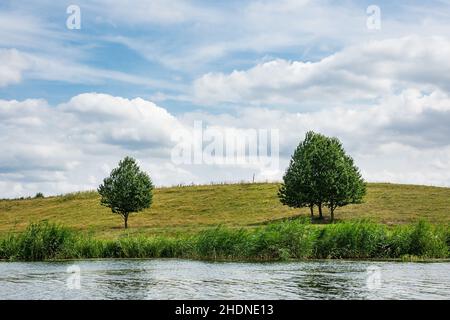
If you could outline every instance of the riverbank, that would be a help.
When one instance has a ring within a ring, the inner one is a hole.
[[[413,224],[390,227],[380,224],[363,221],[345,222],[328,225],[314,225],[309,223],[307,219],[272,223],[251,229],[233,229],[221,226],[202,231],[198,234],[180,237],[150,237],[127,235],[114,240],[100,239],[54,224],[46,222],[30,225],[24,233],[9,234],[0,239],[0,259],[14,261],[39,261],[61,259],[123,258],[180,258],[223,261],[268,261],[314,259],[397,259],[408,261],[449,258],[450,230],[448,226],[437,226],[423,221]]]

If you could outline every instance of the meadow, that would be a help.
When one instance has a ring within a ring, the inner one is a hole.
[[[130,216],[128,229],[124,231],[122,219],[117,215],[112,214],[109,208],[103,207],[99,204],[99,195],[95,192],[83,192],[43,198],[18,200],[0,200],[0,236],[12,233],[23,232],[30,223],[36,223],[44,220],[65,226],[75,231],[97,239],[115,239],[131,235],[136,236],[177,236],[194,235],[201,231],[213,228],[219,225],[232,229],[250,229],[272,222],[305,217],[309,217],[309,209],[293,209],[282,205],[277,198],[278,183],[242,183],[234,184],[172,187],[155,189],[151,208]],[[422,220],[438,225],[450,225],[450,188],[408,185],[369,183],[364,203],[340,208],[336,212],[337,223],[364,219],[390,226],[409,224]]]

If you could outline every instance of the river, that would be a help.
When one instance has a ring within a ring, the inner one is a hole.
[[[376,262],[352,261],[318,261],[262,263],[207,262],[171,259],[155,259],[153,260],[101,260],[46,262],[0,262],[0,299],[450,299],[450,262],[434,263]]]

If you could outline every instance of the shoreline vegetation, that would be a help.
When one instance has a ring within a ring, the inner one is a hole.
[[[0,200],[0,261],[32,261],[116,258],[177,258],[220,261],[277,261],[331,259],[423,261],[450,259],[450,188],[373,183],[367,184],[367,194],[364,203],[340,208],[335,222],[311,220],[308,208],[292,209],[282,205],[276,194],[280,183],[242,183],[230,184],[164,188],[156,188],[153,206],[132,217],[130,228],[125,229],[118,223],[120,218],[99,204],[99,194],[95,192],[83,192],[53,197],[42,197],[26,200]]]
[[[37,261],[79,259],[125,258],[178,258],[202,260],[227,261],[277,261],[319,259],[387,260],[394,259],[405,261],[425,261],[450,258],[450,227],[434,225],[424,221],[406,225],[388,226],[363,220],[323,225],[311,224],[308,219],[300,218],[292,221],[276,222],[250,229],[236,229],[220,226],[202,231],[197,234],[183,237],[149,236],[128,235],[115,240],[97,239],[66,227],[45,221],[30,224],[24,232],[8,234],[0,238],[0,259],[10,261]]]

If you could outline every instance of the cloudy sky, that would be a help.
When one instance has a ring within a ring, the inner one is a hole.
[[[26,196],[41,192],[48,195],[95,188],[121,158],[127,155],[135,156],[157,185],[165,185],[250,180],[276,180],[281,178],[293,150],[309,129],[340,138],[368,181],[380,181],[450,186],[450,1],[310,1],[306,0],[200,1],[167,0],[129,1],[100,0],[96,1],[30,1],[2,0],[0,6],[0,198]],[[244,130],[271,130],[279,134],[279,165],[275,168],[258,162],[221,164],[199,163],[178,163],[173,160],[174,132],[189,132],[199,120],[204,128]],[[67,9],[71,4],[80,7],[81,29],[67,28]],[[380,21],[372,10],[367,10],[372,4],[380,8]]]

